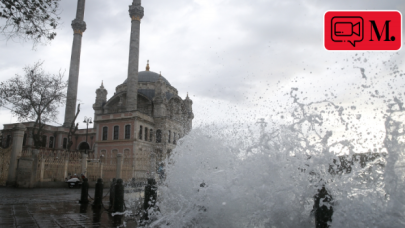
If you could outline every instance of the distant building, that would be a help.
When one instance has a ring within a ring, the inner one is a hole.
[[[79,129],[72,138],[73,145],[70,150],[83,150],[88,148],[98,156],[102,155],[106,158],[111,158],[120,153],[125,157],[134,158],[134,169],[138,175],[144,175],[148,172],[156,172],[157,164],[169,156],[177,141],[192,129],[192,121],[194,117],[192,109],[193,102],[188,96],[184,99],[178,96],[178,91],[160,74],[150,71],[149,61],[144,71],[138,72],[139,54],[139,44],[140,22],[144,13],[140,0],[133,0],[133,4],[129,6],[129,12],[131,19],[131,33],[128,72],[127,77],[122,79],[123,83],[118,85],[112,97],[107,100],[107,91],[102,84],[96,91],[96,97],[93,105],[94,113],[94,127],[88,130],[87,144],[86,142],[86,129]],[[84,1],[79,0],[76,18],[72,23],[74,34],[71,63],[69,74],[68,94],[65,112],[65,118],[63,126],[45,126],[43,131],[44,143],[41,147],[51,149],[66,149],[68,142],[67,136],[76,112],[77,89],[79,72],[81,39],[86,27],[84,20]],[[5,124],[1,136],[1,146],[6,147],[12,144],[12,129],[15,124]],[[30,131],[35,123],[27,122],[22,124],[28,127],[22,144],[26,147],[33,147],[33,142]]]

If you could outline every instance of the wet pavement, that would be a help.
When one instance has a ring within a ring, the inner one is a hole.
[[[81,206],[78,202],[80,195],[80,189],[64,189],[52,188],[46,189],[42,188],[32,189],[24,189],[0,187],[0,227],[70,227],[129,227],[136,227],[135,216],[112,216],[110,212],[102,208],[101,209],[93,208],[90,204]],[[140,198],[140,193],[125,193],[125,198],[128,214],[133,213],[132,207],[138,201],[134,200]],[[107,208],[109,204],[109,195],[103,199],[103,203]],[[94,189],[89,189],[89,195],[94,198]],[[107,193],[108,189],[104,189],[104,195]]]

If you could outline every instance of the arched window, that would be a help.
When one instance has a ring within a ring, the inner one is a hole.
[[[125,128],[125,139],[130,139],[130,130],[131,132],[130,128],[131,130],[131,125],[126,125]]]
[[[161,130],[160,129],[156,131],[156,143],[161,143],[162,135]]]
[[[79,144],[79,148],[78,149],[82,151],[87,150],[91,149],[90,148],[89,144],[85,142],[83,142]]]
[[[149,141],[152,142],[153,138],[153,129],[150,129],[149,133],[150,132],[149,136],[150,134],[149,138]]]
[[[66,149],[67,147],[67,138],[63,138],[63,149]]]
[[[49,139],[49,148],[53,148],[54,146],[54,138],[52,135]]]
[[[139,139],[142,139],[142,126],[141,124],[139,131]]]
[[[114,140],[118,140],[119,138],[119,126],[114,126],[113,138]]]
[[[171,131],[169,129],[168,134],[168,143],[172,142],[171,141]]]
[[[107,140],[108,138],[108,127],[103,127],[102,141],[103,140]]]
[[[173,137],[174,135],[173,140],[173,144],[176,144],[176,133],[174,131]]]
[[[145,141],[148,141],[148,128],[145,127]]]

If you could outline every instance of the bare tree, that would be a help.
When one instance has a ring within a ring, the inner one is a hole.
[[[60,0],[0,0],[0,18],[6,19],[4,25],[0,26],[0,33],[6,36],[7,39],[15,38],[19,38],[25,41],[30,40],[34,41],[34,46],[38,43],[45,43],[54,39],[56,35],[55,29],[58,27],[60,18],[59,16],[58,9]]]
[[[43,62],[37,62],[32,66],[28,66],[24,68],[25,73],[24,77],[17,75],[5,82],[0,83],[0,106],[11,105],[10,109],[13,114],[18,117],[18,120],[22,122],[31,120],[35,122],[32,130],[32,134],[34,142],[34,146],[38,148],[42,145],[42,130],[46,123],[57,120],[56,119],[58,112],[57,108],[65,102],[66,94],[67,82],[63,80],[63,74],[60,73],[52,75],[44,72],[42,68]]]

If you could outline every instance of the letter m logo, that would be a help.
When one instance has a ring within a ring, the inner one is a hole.
[[[383,41],[391,41],[389,37],[389,26],[390,20],[385,21],[384,26],[382,29],[381,34],[378,29],[375,21],[374,20],[370,20],[371,32],[371,36],[370,41],[374,41],[373,38],[373,30],[376,36],[378,41],[380,41],[380,40],[383,35],[383,34],[385,30],[385,40]]]

